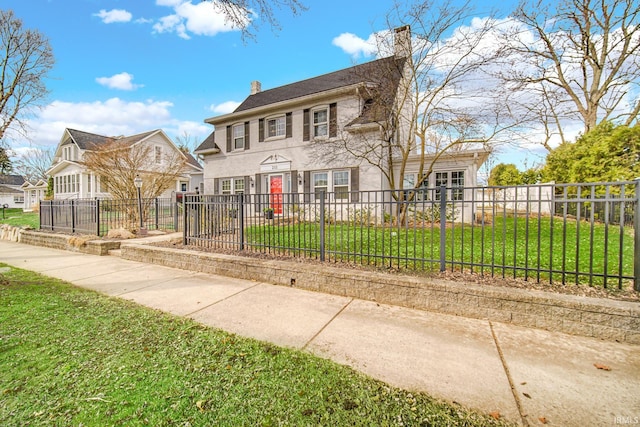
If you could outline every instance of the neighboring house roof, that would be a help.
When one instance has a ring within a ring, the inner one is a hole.
[[[183,152],[187,159],[187,163],[190,165],[195,167],[199,169],[202,169],[202,166],[195,157],[191,154],[187,152]]]
[[[219,151],[219,148],[215,142],[215,131],[208,135],[207,137],[194,151],[194,153],[200,153],[215,152]]]
[[[389,72],[396,73],[392,70],[401,70],[406,58],[398,58],[394,56],[380,59],[301,81],[256,93],[246,98],[234,112],[236,113],[280,102],[315,94],[356,84],[370,82],[375,84],[375,76],[379,76],[381,72]],[[397,77],[398,81],[401,74],[398,71]]]
[[[15,194],[17,193],[22,194],[23,192],[22,190],[18,190],[14,188],[8,187],[4,185],[0,185],[0,194]]]
[[[100,145],[113,141],[113,138],[103,136],[91,133],[68,128],[67,130],[72,139],[80,149],[86,150],[93,146]]]
[[[25,181],[23,177],[19,175],[12,175],[6,174],[8,175],[0,175],[0,184],[5,185],[17,186],[21,186]]]

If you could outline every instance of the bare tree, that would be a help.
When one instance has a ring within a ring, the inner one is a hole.
[[[500,77],[521,94],[519,107],[544,130],[545,138],[542,144],[550,151],[550,140],[555,137],[566,143],[568,123],[581,123],[584,133],[592,130],[599,122],[607,120],[629,125],[637,124],[640,105],[640,10],[636,0],[563,0],[559,2],[533,1],[520,4],[510,20],[503,22],[502,42],[503,46]]]
[[[5,134],[9,128],[24,133],[25,129],[25,119],[44,100],[48,93],[44,80],[54,64],[53,54],[47,39],[37,31],[23,28],[21,20],[17,19],[11,10],[6,11],[0,9],[0,141],[4,140]]]
[[[279,23],[274,13],[275,8],[287,8],[295,15],[296,15],[307,9],[300,0],[206,0],[213,3],[214,7],[221,11],[226,18],[233,26],[242,30],[244,36],[253,37],[248,25],[252,17],[256,16],[273,28],[279,29]]]
[[[25,180],[34,183],[41,179],[47,181],[47,176],[46,171],[49,169],[52,163],[53,155],[53,150],[47,149],[31,148],[17,155],[13,163],[15,172],[24,177]]]
[[[486,148],[502,134],[517,126],[505,106],[509,94],[487,89],[488,75],[482,70],[488,63],[486,40],[493,30],[493,19],[486,19],[468,27],[462,26],[472,15],[468,3],[456,6],[450,2],[439,3],[420,1],[405,9],[402,2],[396,3],[386,19],[390,29],[399,21],[409,25],[411,32],[406,27],[397,29],[392,46],[391,30],[378,33],[378,51],[383,53],[395,51],[395,59],[374,61],[370,67],[354,67],[362,73],[364,88],[359,91],[364,100],[364,107],[359,120],[364,120],[370,130],[373,123],[379,131],[354,133],[347,130],[341,137],[324,144],[316,144],[317,158],[334,161],[347,155],[380,170],[392,191],[395,199],[414,193],[401,190],[418,189],[427,182],[436,162],[456,151],[472,148]],[[409,169],[417,172],[414,182],[407,182],[404,178]]]
[[[102,185],[106,184],[107,190],[114,198],[124,200],[137,198],[137,189],[134,185],[134,179],[139,175],[143,180],[141,192],[143,198],[153,198],[158,197],[164,192],[174,186],[176,181],[184,171],[187,159],[180,153],[174,152],[164,155],[160,162],[156,162],[152,144],[131,144],[116,139],[108,143],[99,146],[84,153],[85,166],[102,180]]]
[[[175,186],[176,181],[181,175],[186,165],[186,159],[182,153],[173,151],[169,154],[163,155],[161,159],[156,159],[153,144],[131,144],[121,140],[116,139],[86,151],[84,155],[84,161],[87,168],[100,178],[101,185],[116,199],[123,200],[137,200],[138,192],[133,180],[138,176],[142,179],[141,195],[142,199],[142,212],[138,212],[138,205],[134,203],[125,204],[125,213],[127,221],[125,228],[133,230],[138,229],[138,215],[146,216],[149,211],[153,199],[160,196],[165,191]]]

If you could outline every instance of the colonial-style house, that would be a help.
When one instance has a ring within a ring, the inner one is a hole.
[[[19,175],[4,174],[0,174],[0,207],[5,206],[11,208],[22,208],[24,204],[24,194],[21,187],[25,181],[23,177]]]
[[[316,194],[320,191],[331,193],[334,198],[347,199],[354,196],[358,191],[383,190],[389,187],[379,168],[347,155],[336,157],[318,155],[320,145],[338,138],[355,141],[374,141],[384,137],[380,123],[380,113],[389,109],[376,108],[375,102],[396,103],[397,87],[406,83],[407,67],[411,67],[410,50],[411,36],[408,26],[395,30],[395,52],[392,56],[268,90],[262,90],[260,82],[252,81],[250,94],[232,113],[209,118],[204,121],[214,126],[214,130],[194,152],[201,158],[204,164],[204,194],[232,194],[247,193],[256,194],[301,193]],[[432,188],[439,185],[456,186],[475,186],[478,167],[486,160],[488,153],[478,150],[462,152],[444,156],[437,162],[427,184]],[[417,154],[414,160],[409,160],[404,178],[407,185],[419,170]],[[386,73],[385,88],[372,88],[372,75]],[[396,132],[407,132],[409,123],[398,123]]]
[[[121,142],[126,145],[134,146],[138,144],[146,144],[151,146],[150,155],[155,156],[151,161],[161,165],[167,155],[179,155],[185,158],[186,164],[184,172],[176,181],[174,188],[167,190],[163,197],[168,197],[177,192],[183,192],[196,191],[196,187],[202,186],[202,167],[193,156],[180,150],[164,132],[159,129],[131,136],[109,137],[67,128],[64,132],[55,152],[52,165],[47,171],[47,175],[54,178],[54,199],[110,197],[104,185],[103,177],[97,176],[88,170],[83,160],[84,153],[115,141]]]

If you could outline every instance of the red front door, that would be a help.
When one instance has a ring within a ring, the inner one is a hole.
[[[283,175],[274,175],[269,177],[270,199],[270,206],[274,211],[275,214],[282,214],[282,210],[283,196],[282,194],[283,190]]]

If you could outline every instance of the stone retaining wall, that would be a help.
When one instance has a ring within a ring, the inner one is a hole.
[[[32,245],[52,248],[73,251],[102,256],[107,255],[109,250],[120,248],[120,241],[115,241],[101,240],[96,236],[83,236],[49,233],[38,231],[30,231],[24,230],[20,233],[19,242]]]
[[[299,288],[418,309],[494,321],[607,340],[640,344],[640,303],[593,298],[514,288],[484,286],[399,275],[357,270],[292,261],[268,260],[195,251],[148,246],[127,242],[121,246],[123,258],[166,266]]]

